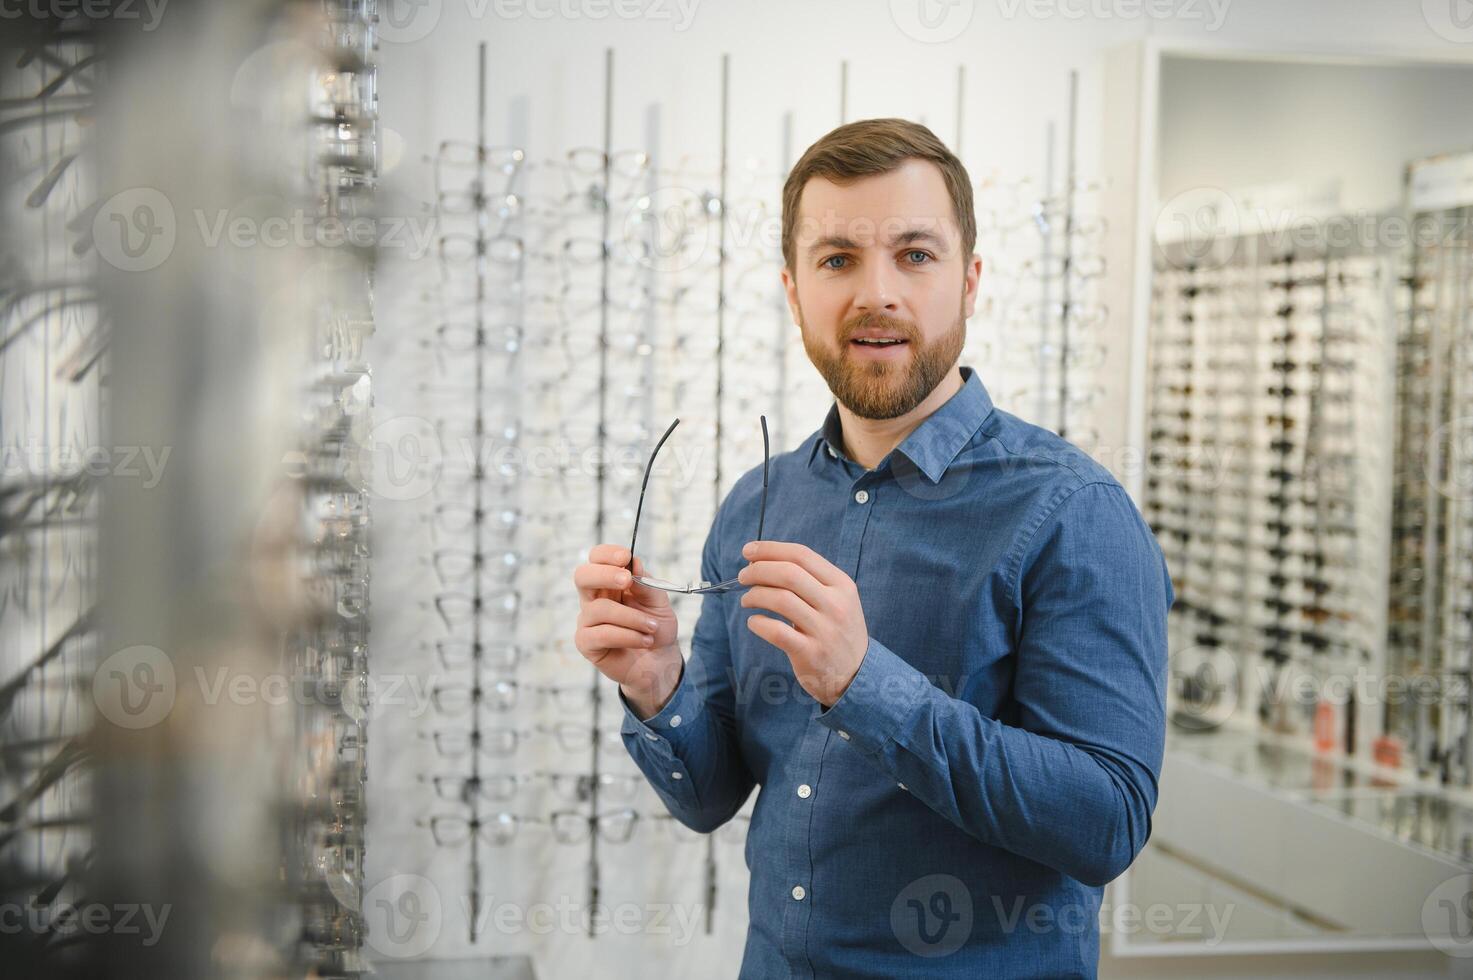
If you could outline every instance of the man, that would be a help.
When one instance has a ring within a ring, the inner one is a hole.
[[[628,549],[598,544],[573,576],[582,601],[575,645],[621,688],[624,744],[672,814],[686,826],[708,833],[732,817],[760,785],[747,842],[750,920],[741,977],[1084,977],[1097,973],[1101,887],[1124,871],[1148,839],[1163,751],[1167,612],[1174,596],[1161,551],[1124,489],[1105,469],[1059,437],[994,407],[977,374],[958,363],[981,275],[969,178],[959,161],[927,128],[895,118],[842,125],[810,147],[784,186],[782,282],[807,352],[836,398],[821,429],[771,463],[763,541],[754,541],[762,495],[761,467],[741,476],[719,509],[704,548],[701,578],[714,583],[736,576],[739,588],[704,596],[687,664],[676,643],[677,624],[666,593],[631,580]]]

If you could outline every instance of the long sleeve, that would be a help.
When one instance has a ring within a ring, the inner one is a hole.
[[[755,785],[755,779],[742,758],[736,725],[730,647],[724,604],[731,594],[705,594],[691,642],[691,652],[675,690],[666,705],[652,718],[642,721],[619,692],[625,715],[620,731],[625,746],[671,814],[683,824],[699,832],[711,832],[736,814]],[[718,514],[703,547],[701,575],[707,581],[722,581],[725,572],[718,554],[718,531],[725,507]]]
[[[974,837],[1063,872],[1090,886],[1103,885],[1125,871],[1149,837],[1165,738],[1166,616],[1174,597],[1161,551],[1125,490],[1117,484],[1096,481],[1067,492],[1023,542],[1012,585],[1019,612],[1013,696],[1018,706],[1017,726],[1006,725],[942,691],[895,652],[872,638],[859,670],[845,694],[818,718],[926,805]]]

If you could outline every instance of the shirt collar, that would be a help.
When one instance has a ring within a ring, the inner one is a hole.
[[[938,483],[956,457],[993,410],[993,403],[975,369],[961,365],[962,387],[938,409],[925,419],[894,450],[903,454],[934,483]],[[842,452],[842,426],[837,404],[833,403],[830,408],[810,450],[808,461],[810,467],[821,449],[835,456]]]

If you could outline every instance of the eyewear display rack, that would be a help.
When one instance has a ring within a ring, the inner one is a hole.
[[[594,541],[619,541],[633,526],[645,454],[668,414],[687,415],[674,466],[658,466],[646,502],[650,530],[639,555],[653,574],[697,570],[715,506],[736,476],[759,462],[763,436],[756,417],[782,411],[781,363],[789,324],[778,284],[756,285],[769,258],[760,236],[731,241],[735,210],[749,233],[773,216],[777,177],[749,161],[733,167],[726,151],[727,64],[722,65],[721,152],[714,161],[688,157],[664,168],[648,152],[613,145],[613,56],[605,58],[603,144],[531,160],[521,147],[488,143],[484,45],[476,142],[443,141],[435,156],[436,280],[423,297],[432,326],[418,348],[431,382],[421,384],[443,468],[428,501],[434,593],[423,602],[442,635],[424,646],[446,678],[432,693],[433,712],[422,734],[434,756],[427,779],[437,789],[433,810],[421,819],[438,846],[467,848],[471,944],[477,942],[487,851],[545,833],[557,846],[586,846],[588,906],[603,902],[601,847],[664,830],[670,839],[701,838],[670,820],[622,748],[617,690],[563,641],[579,608],[565,577]],[[707,928],[716,894],[716,839],[705,840]],[[688,647],[697,606],[676,596]],[[585,683],[568,682],[582,668],[592,673]]]
[[[201,240],[196,219],[221,208],[235,221],[305,225],[315,236],[354,216],[371,218],[377,146],[374,0],[245,0],[231,5],[182,5],[150,32],[76,16],[4,38],[0,149],[28,175],[0,193],[4,250],[0,300],[0,437],[5,448],[39,446],[42,466],[0,477],[0,783],[0,852],[5,900],[30,910],[24,929],[2,936],[6,969],[28,976],[355,976],[363,973],[362,881],[369,529],[365,487],[371,388],[361,343],[372,332],[371,249],[326,236],[274,248]],[[78,915],[102,907],[162,927],[93,929]]]
[[[1386,408],[1392,377],[1391,313],[1398,273],[1395,256],[1373,244],[1376,234],[1328,235],[1358,219],[1315,218],[1323,237],[1218,229],[1208,241],[1165,243],[1159,249],[1154,277],[1150,352],[1146,515],[1165,553],[1178,597],[1169,620],[1178,725],[1202,729],[1251,718],[1273,730],[1311,735],[1319,748],[1357,751],[1356,700],[1336,703],[1325,680],[1375,668],[1384,656],[1385,554],[1389,517],[1384,488],[1391,420]],[[1289,695],[1306,678],[1319,697],[1304,704]]]
[[[1407,173],[1408,209],[1415,233],[1399,309],[1394,515],[1390,623],[1390,671],[1411,678],[1418,695],[1386,705],[1386,729],[1419,773],[1466,786],[1473,783],[1473,726],[1470,722],[1469,681],[1473,679],[1473,337],[1469,324],[1473,272],[1468,225],[1473,216],[1473,197],[1467,190],[1467,175],[1473,171],[1473,156],[1465,154],[1433,158],[1412,164]]]
[[[81,21],[59,19],[9,26],[0,45],[0,152],[7,178],[0,192],[0,600],[0,902],[24,921],[0,936],[0,962],[16,976],[76,975],[88,961],[88,937],[72,920],[93,855],[92,756],[90,687],[96,640],[98,484],[116,458],[99,458],[107,400],[109,326],[98,300],[89,208],[98,192],[89,129],[108,81],[107,39]]]

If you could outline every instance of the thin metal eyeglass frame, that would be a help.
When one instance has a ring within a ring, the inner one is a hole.
[[[742,586],[735,577],[715,584],[701,580],[696,584],[682,586],[642,576],[633,576],[633,581],[645,586],[667,592],[686,594],[709,594],[729,592]],[[639,521],[649,478],[655,461],[661,448],[680,421],[677,416],[665,431],[654,447],[644,472],[639,501],[637,506],[630,546],[631,559],[626,567],[632,574]],[[765,510],[767,497],[770,453],[769,438],[765,415],[759,416],[764,443],[763,481],[757,536],[754,540],[761,540],[765,521]]]

